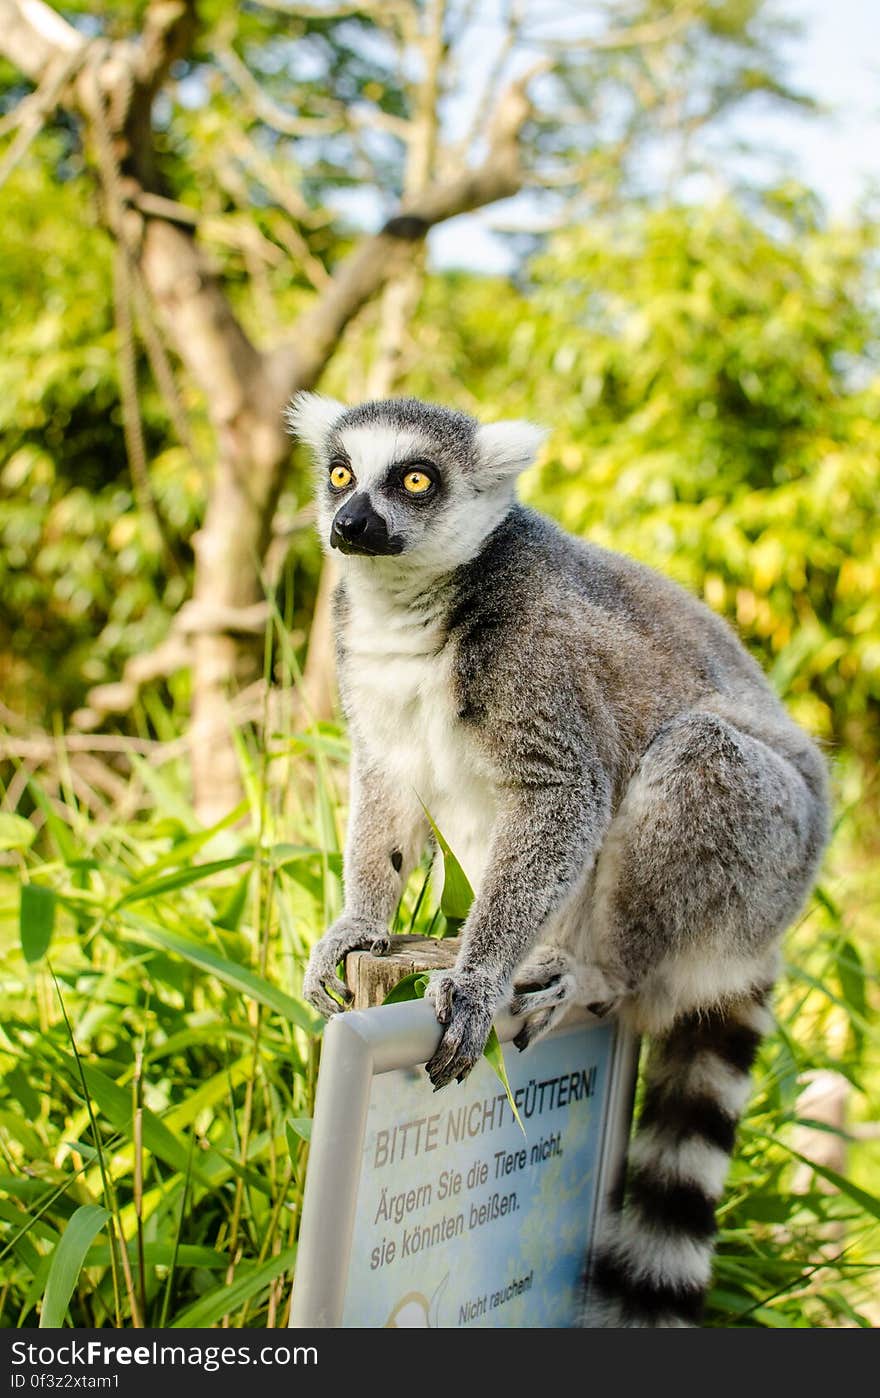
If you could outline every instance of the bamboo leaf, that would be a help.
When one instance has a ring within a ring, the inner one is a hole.
[[[768,1133],[754,1131],[750,1134],[761,1136],[768,1140],[772,1141],[834,1186],[842,1194],[856,1202],[867,1213],[880,1221],[880,1198],[867,1192],[834,1170],[809,1158],[776,1136]]]
[[[834,921],[839,923],[841,919],[841,911],[838,905],[826,888],[822,884],[818,884],[813,891],[814,900],[820,904],[830,915]]]
[[[42,959],[50,945],[54,926],[56,903],[56,895],[51,888],[35,884],[24,884],[21,888],[20,913],[19,922],[21,944],[25,959],[30,965]]]
[[[110,1216],[108,1210],[98,1205],[83,1205],[73,1214],[55,1248],[47,1277],[39,1324],[40,1328],[56,1328],[63,1325],[68,1305],[89,1248],[95,1236]]]
[[[428,976],[423,972],[414,972],[402,979],[388,992],[383,1001],[383,1005],[406,1002],[411,1000],[423,998],[428,982]]]
[[[866,995],[866,974],[862,959],[856,947],[851,941],[847,940],[840,947],[837,960],[837,969],[841,987],[846,1004],[854,1011],[853,1024],[859,1033],[863,1032],[862,1024],[866,1023],[869,1012]]]
[[[131,1090],[118,1084],[93,1065],[81,1061],[81,1068],[89,1092],[105,1118],[114,1128],[130,1140],[133,1133],[133,1108]],[[149,1108],[143,1107],[143,1145],[155,1156],[176,1171],[185,1171],[187,1166],[187,1150],[157,1115]],[[72,1057],[58,1052],[75,1082],[78,1070]]]
[[[193,834],[188,834],[181,838],[164,854],[155,859],[144,872],[154,876],[171,867],[179,866],[188,860],[229,826],[236,824],[247,811],[248,803],[243,800],[218,822],[204,830],[200,830]],[[173,823],[175,830],[186,831],[187,825],[174,819]]]
[[[147,790],[154,799],[156,810],[177,820],[186,828],[190,828],[197,823],[194,810],[167,777],[138,753],[130,751],[127,759]]]
[[[254,1270],[240,1276],[230,1285],[224,1283],[200,1297],[198,1301],[180,1313],[172,1323],[172,1328],[209,1328],[214,1325],[224,1316],[255,1296],[272,1282],[281,1273],[293,1269],[296,1253],[295,1245],[282,1252]]]
[[[448,936],[457,934],[462,922],[466,919],[474,898],[473,890],[461,865],[424,804],[420,802],[442,854],[444,866],[444,881],[440,906],[446,921],[444,935]]]
[[[51,835],[64,862],[70,866],[77,859],[78,853],[72,833],[68,825],[61,819],[49,798],[35,779],[31,778],[28,783],[28,788],[44,816],[45,824]]]
[[[323,1022],[303,1004],[241,965],[222,956],[212,948],[187,936],[149,922],[134,914],[124,911],[121,915],[127,935],[137,941],[158,947],[162,950],[180,956],[201,969],[214,975],[222,982],[244,995],[255,999],[310,1034],[318,1034]]]
[[[510,1085],[502,1050],[494,1025],[490,1032],[484,1052],[484,1056],[488,1061],[501,1082],[504,1088],[511,1111],[525,1137],[526,1132],[514,1099]]]
[[[301,1141],[310,1142],[312,1129],[312,1118],[288,1118],[285,1124],[285,1134],[289,1153],[292,1164],[296,1167],[299,1156],[299,1149]]]
[[[249,869],[242,877],[238,879],[222,902],[213,920],[216,926],[226,931],[233,932],[238,930],[246,907],[250,885],[252,869]]]
[[[228,858],[180,869],[157,878],[152,878],[135,885],[119,898],[111,910],[114,911],[121,907],[191,885],[220,872],[233,868],[254,857],[254,851],[252,847],[241,850],[238,854]]]

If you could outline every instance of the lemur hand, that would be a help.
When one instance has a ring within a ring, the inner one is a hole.
[[[349,951],[366,949],[375,955],[384,955],[390,949],[390,937],[385,927],[368,919],[343,914],[324,935],[312,950],[303,981],[303,997],[325,1017],[336,1014],[352,1001],[352,993],[337,974],[337,965]]]
[[[433,1006],[439,1022],[446,1027],[438,1048],[426,1065],[426,1071],[436,1091],[455,1079],[461,1082],[466,1078],[483,1053],[500,996],[492,977],[482,972],[462,970],[436,973],[430,980],[424,996]]]

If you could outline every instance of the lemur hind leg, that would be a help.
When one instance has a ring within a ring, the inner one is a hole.
[[[602,844],[582,921],[590,929],[587,944],[568,955],[549,946],[532,955],[516,974],[512,1008],[527,1018],[517,1042],[522,1047],[546,1033],[574,1003],[600,1014],[616,1007],[640,1032],[661,1032],[683,1013],[714,1005],[767,979],[774,941],[795,915],[807,892],[824,838],[823,806],[795,767],[765,743],[709,712],[694,712],[670,722],[647,749]]]
[[[712,713],[698,711],[678,718],[665,727],[646,751],[600,852],[594,889],[594,955],[599,966],[630,989],[623,1009],[638,1029],[649,1034],[664,1031],[681,1014],[714,1006],[765,982],[779,936],[794,918],[807,894],[824,841],[825,809],[795,766],[772,747]]]

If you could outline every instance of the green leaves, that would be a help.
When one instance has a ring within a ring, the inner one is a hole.
[[[297,1248],[291,1246],[261,1265],[241,1273],[231,1285],[224,1283],[208,1292],[174,1319],[172,1327],[208,1328],[216,1324],[223,1316],[232,1312],[259,1295],[281,1274],[293,1270]]]
[[[421,803],[438,846],[442,853],[444,868],[444,881],[440,907],[446,923],[441,936],[456,936],[468,913],[474,897],[472,888],[462,867],[425,806]]]
[[[504,1088],[511,1111],[525,1137],[526,1132],[512,1093],[501,1046],[494,1025],[490,1032],[484,1051],[484,1055]]]
[[[289,1118],[285,1124],[285,1133],[291,1162],[295,1167],[298,1162],[302,1142],[310,1142],[312,1129],[312,1118]]]
[[[42,959],[49,947],[53,933],[57,899],[54,891],[50,888],[35,884],[23,884],[21,888],[19,925],[21,946],[26,960],[31,965]]]
[[[209,946],[177,932],[159,926],[125,910],[121,915],[127,939],[154,946],[179,956],[241,993],[258,1001],[311,1035],[320,1032],[322,1022],[303,1002],[296,1000],[245,967],[224,957]]]
[[[52,1254],[39,1321],[40,1328],[57,1328],[63,1325],[70,1300],[91,1243],[110,1216],[105,1208],[94,1205],[84,1205],[77,1209],[68,1222]]]
[[[863,1189],[830,1167],[811,1159],[785,1142],[776,1137],[768,1135],[767,1139],[772,1141],[833,1186],[837,1190],[852,1200],[869,1215],[880,1221],[880,1198]]]
[[[125,1137],[130,1140],[133,1135],[133,1103],[131,1089],[122,1087],[94,1065],[82,1062],[81,1066],[87,1089],[99,1113]],[[187,1167],[187,1151],[185,1146],[150,1108],[142,1108],[142,1137],[144,1146],[160,1160],[174,1170],[185,1172]],[[62,1060],[73,1084],[77,1079],[77,1067],[73,1059],[64,1055]]]
[[[389,992],[383,1000],[383,1005],[402,1003],[423,998],[428,982],[428,975],[423,972],[415,972],[401,979]]]
[[[191,886],[216,874],[239,866],[243,863],[253,861],[255,851],[251,848],[243,850],[231,857],[181,869],[154,878],[146,877],[134,883],[117,901],[116,908],[128,906],[135,902],[157,897],[182,888]]]
[[[214,1324],[231,1310],[233,1323],[273,1324],[286,1306],[300,1210],[322,1022],[296,996],[308,947],[321,931],[309,896],[320,893],[323,869],[339,870],[335,848],[328,858],[315,826],[265,816],[246,833],[243,807],[203,831],[188,810],[177,764],[152,763],[146,813],[127,823],[86,819],[74,806],[30,783],[24,801],[37,807],[35,821],[0,821],[0,930],[9,961],[0,986],[0,1145],[7,1172],[0,1199],[0,1263],[8,1312],[21,1324],[127,1325]],[[28,963],[37,967],[51,954],[58,1003],[45,976],[26,976],[20,955],[8,956],[19,940]],[[133,779],[143,796],[140,768]]]

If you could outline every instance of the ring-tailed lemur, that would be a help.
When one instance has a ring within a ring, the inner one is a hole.
[[[352,740],[351,812],[344,860],[345,910],[312,952],[303,985],[308,1000],[327,1016],[350,998],[336,967],[351,948],[388,949],[388,921],[429,834],[425,807],[462,862],[476,893],[455,967],[432,978],[428,993],[444,1031],[426,1072],[436,1088],[467,1075],[481,1055],[495,1013],[506,999],[525,1022],[516,1042],[522,1049],[577,1004],[600,1016],[612,1009],[652,1042],[638,1131],[632,1144],[626,1198],[594,1263],[593,1290],[605,1324],[672,1325],[697,1322],[710,1272],[715,1216],[758,1042],[771,1023],[766,1003],[776,974],[778,943],[809,891],[827,837],[826,771],[817,748],[789,717],[754,661],[722,620],[676,585],[643,565],[571,537],[515,500],[514,479],[533,459],[543,433],[525,421],[482,425],[465,414],[404,398],[349,407],[313,394],[300,394],[288,409],[291,428],[312,448],[318,467],[319,527],[323,543],[344,555],[335,604],[340,690]]]

